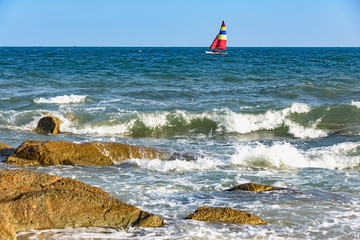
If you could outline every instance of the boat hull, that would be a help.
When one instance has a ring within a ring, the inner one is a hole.
[[[226,55],[229,53],[223,52],[218,52],[208,51],[204,51],[208,54],[217,55]]]

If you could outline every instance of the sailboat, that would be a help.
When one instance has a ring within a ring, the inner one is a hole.
[[[205,52],[209,54],[220,55],[226,55],[227,53],[222,51],[222,50],[226,50],[227,37],[226,28],[224,21],[222,21],[222,24],[219,32],[216,36],[210,47],[211,50],[214,50],[212,51],[207,51]]]

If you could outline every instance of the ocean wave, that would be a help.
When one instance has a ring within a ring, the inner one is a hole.
[[[360,166],[360,143],[356,142],[346,142],[326,147],[319,147],[306,150],[302,150],[287,142],[277,142],[269,146],[259,143],[252,145],[245,144],[236,146],[237,152],[231,158],[231,164],[235,165],[250,166],[285,168],[316,168],[339,169],[349,169]]]
[[[130,117],[128,113],[119,113],[115,116],[109,117],[109,121],[91,122],[86,123],[81,126],[69,126],[65,131],[84,134],[121,134],[132,135],[136,137],[157,136],[169,136],[179,134],[199,133],[204,134],[224,133],[241,134],[245,134],[262,130],[271,131],[280,128],[288,128],[288,133],[297,138],[315,138],[327,136],[326,130],[317,129],[317,120],[310,124],[303,125],[289,118],[293,114],[307,114],[311,109],[307,104],[295,103],[288,107],[279,111],[269,110],[264,113],[248,113],[234,112],[228,109],[216,109],[212,111],[200,112],[200,113],[177,110],[173,112],[160,111],[154,112],[132,112]]]
[[[285,141],[274,141],[271,145],[267,145],[257,142],[238,144],[234,144],[235,153],[228,155],[219,157],[211,153],[204,153],[196,157],[196,160],[190,161],[179,159],[172,160],[148,159],[131,159],[126,162],[135,165],[140,168],[160,172],[172,172],[201,171],[211,170],[233,165],[233,166],[281,169],[313,168],[336,169],[342,170],[345,169],[352,169],[360,167],[360,142],[345,142],[330,146],[310,148],[306,150],[302,149],[297,146]]]
[[[60,131],[68,133],[111,136],[118,135],[136,137],[145,137],[166,138],[175,136],[204,135],[212,136],[219,135],[256,136],[269,138],[287,137],[303,139],[309,139],[320,138],[335,134],[340,135],[360,135],[358,120],[360,116],[360,108],[351,104],[345,104],[329,106],[312,107],[302,103],[294,103],[288,107],[282,109],[265,111],[255,110],[251,112],[237,112],[227,109],[217,109],[201,112],[191,112],[183,110],[167,111],[140,112],[102,106],[83,106],[75,108],[63,105],[56,111],[41,110],[20,112],[16,111],[9,111],[0,113],[0,124],[5,128],[29,130],[33,130],[40,118],[50,113],[63,121]],[[71,120],[66,118],[69,112],[73,116]],[[82,96],[84,100],[87,96]]]
[[[86,95],[76,95],[70,94],[72,95],[67,95],[52,97],[47,99],[43,98],[34,99],[33,101],[36,103],[40,103],[57,104],[61,104],[59,105],[68,104],[77,104],[84,103],[87,97]]]
[[[353,106],[354,106],[360,109],[360,101],[351,101],[350,105]]]

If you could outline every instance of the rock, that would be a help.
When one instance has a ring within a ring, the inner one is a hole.
[[[170,160],[179,160],[192,161],[196,161],[198,157],[199,156],[196,156],[190,153],[185,153],[173,152],[171,155]]]
[[[245,183],[226,190],[224,191],[245,191],[258,192],[274,190],[278,190],[280,189],[270,185],[264,185],[256,183]]]
[[[108,165],[113,165],[132,158],[145,159],[167,159],[169,154],[161,152],[153,148],[149,148],[141,146],[133,146],[125,144],[110,142],[89,142],[80,144],[62,141],[46,141],[28,140],[16,149],[12,155],[5,159],[5,163],[21,166],[42,165],[40,166],[59,165],[70,165],[74,164],[91,165],[97,165],[101,166]]]
[[[16,232],[12,224],[4,219],[2,218],[0,218],[0,240],[15,240],[16,238]]]
[[[14,149],[12,146],[5,144],[0,142],[0,156],[9,156],[13,153]]]
[[[35,130],[35,132],[42,134],[47,134],[49,133],[54,134],[58,134],[60,131],[60,126],[63,122],[58,118],[50,115],[51,116],[44,117],[40,119],[37,126]]]
[[[244,224],[258,225],[262,225],[267,224],[267,222],[261,218],[255,215],[248,213],[244,211],[241,211],[229,208],[215,207],[200,207],[192,214],[188,215],[185,219],[189,219],[203,221],[217,221],[237,223]]]
[[[125,227],[129,226],[138,227],[159,227],[163,226],[163,220],[157,216],[141,210],[134,206],[124,203],[105,192],[101,189],[76,180],[27,170],[7,170],[0,173],[0,217],[13,226],[16,232],[25,231],[32,229],[52,229],[68,227]]]

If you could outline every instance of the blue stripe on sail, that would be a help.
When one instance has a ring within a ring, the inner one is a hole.
[[[223,30],[221,31],[220,31],[219,35],[226,35],[226,29],[225,31]]]

